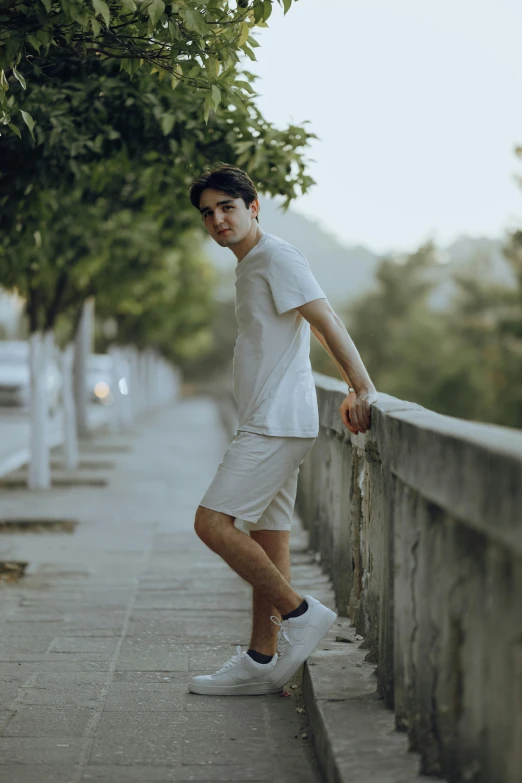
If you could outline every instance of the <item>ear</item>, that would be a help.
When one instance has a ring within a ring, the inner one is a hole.
[[[251,203],[250,205],[250,209],[252,217],[254,218],[259,215],[260,208],[259,201],[258,199],[254,199]]]

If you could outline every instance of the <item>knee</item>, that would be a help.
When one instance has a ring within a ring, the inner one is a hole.
[[[194,524],[194,529],[199,538],[205,541],[210,540],[211,530],[212,529],[211,522],[212,512],[208,509],[202,506],[199,506],[196,512]]]

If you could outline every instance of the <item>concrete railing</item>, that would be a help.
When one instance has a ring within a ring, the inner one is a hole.
[[[320,553],[324,570],[332,579],[339,613],[352,618],[368,650],[367,659],[377,664],[378,688],[390,708],[395,708],[397,728],[408,732],[411,749],[421,754],[423,773],[465,783],[520,783],[522,779],[522,432],[438,415],[417,405],[381,394],[372,409],[372,428],[367,434],[354,436],[343,426],[338,409],[347,389],[342,382],[316,374],[320,422],[320,435],[300,470],[297,506],[313,548]]]

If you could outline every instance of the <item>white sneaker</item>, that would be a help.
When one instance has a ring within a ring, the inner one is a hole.
[[[277,616],[271,616],[271,621],[280,626],[277,644],[277,652],[278,658],[271,677],[272,683],[279,691],[295,673],[329,630],[337,617],[336,613],[311,596],[306,594],[304,598],[308,604],[308,610],[300,616],[281,621]]]
[[[275,693],[281,688],[275,688],[270,678],[277,663],[278,657],[277,652],[269,663],[263,664],[254,661],[246,651],[242,652],[241,645],[237,645],[237,654],[230,658],[215,674],[192,676],[189,683],[188,690],[194,693],[210,695],[249,695]]]

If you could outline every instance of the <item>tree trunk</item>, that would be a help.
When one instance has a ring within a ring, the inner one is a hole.
[[[64,459],[66,470],[77,470],[79,461],[76,410],[74,394],[73,381],[74,345],[70,343],[61,354],[61,366],[63,378],[63,416],[64,438]]]
[[[74,392],[76,408],[77,431],[80,436],[85,436],[89,434],[88,413],[88,406],[89,398],[87,386],[87,365],[88,357],[92,351],[94,326],[94,298],[92,297],[84,302],[82,313],[75,336],[74,379]]]
[[[122,358],[123,376],[121,408],[122,412],[122,419],[125,429],[131,429],[133,422],[133,415],[132,396],[133,392],[132,365],[132,359],[128,346],[123,349],[118,349]]]
[[[128,373],[125,368],[125,357],[123,352],[118,346],[112,346],[108,349],[113,361],[111,382],[112,406],[110,424],[111,431],[117,433],[128,429],[129,423],[127,419],[126,400],[128,396]]]
[[[31,422],[30,455],[28,479],[28,486],[30,490],[46,489],[50,488],[51,481],[50,470],[49,430],[47,375],[47,346],[48,340],[41,331],[33,331],[30,336],[30,373],[31,395]]]

